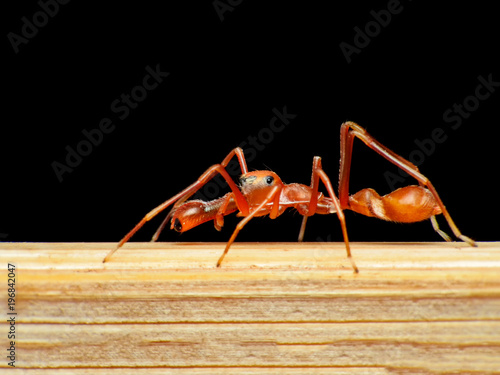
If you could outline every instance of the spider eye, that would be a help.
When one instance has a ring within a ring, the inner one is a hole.
[[[265,182],[269,185],[271,185],[274,181],[274,177],[270,176],[268,176],[265,178]]]
[[[174,222],[174,230],[178,232],[181,232],[182,230],[182,225],[179,219],[177,217]]]

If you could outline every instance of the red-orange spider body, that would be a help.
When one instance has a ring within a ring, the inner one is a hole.
[[[395,222],[409,223],[430,219],[435,230],[447,241],[451,240],[449,236],[439,229],[435,216],[442,213],[456,237],[475,247],[475,242],[468,237],[461,234],[433,186],[427,178],[421,174],[415,165],[388,149],[372,137],[360,126],[352,122],[347,122],[341,125],[341,154],[339,186],[339,198],[337,198],[329,178],[323,170],[320,157],[314,156],[310,186],[296,183],[284,184],[276,173],[269,171],[248,171],[242,148],[234,148],[220,164],[213,165],[191,185],[150,212],[121,240],[117,247],[106,256],[104,262],[108,261],[114,252],[130,239],[134,233],[147,222],[169,206],[173,205],[172,209],[153,237],[154,242],[158,238],[159,234],[170,221],[173,230],[183,232],[213,219],[216,230],[220,230],[224,224],[224,216],[238,211],[237,215],[243,218],[236,227],[217,263],[219,267],[240,230],[254,217],[269,215],[273,220],[289,208],[294,208],[304,217],[299,235],[299,242],[303,239],[307,218],[315,214],[336,214],[340,222],[347,254],[355,273],[359,271],[352,258],[343,210],[352,210],[364,215]],[[400,168],[418,181],[419,185],[400,188],[384,196],[380,195],[372,189],[364,189],[349,196],[349,179],[353,142],[356,137],[377,153]],[[222,197],[211,201],[191,200],[188,199],[218,173],[225,179],[231,191]],[[235,155],[239,162],[242,173],[237,186],[225,169]],[[325,195],[318,190],[320,180],[326,188]]]

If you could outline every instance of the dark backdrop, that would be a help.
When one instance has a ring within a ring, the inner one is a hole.
[[[381,1],[324,7],[324,2],[271,2],[225,0],[198,2],[70,2],[66,3],[26,1],[2,12],[4,77],[1,143],[2,181],[0,232],[3,241],[118,241],[145,213],[194,181],[207,167],[220,161],[232,148],[247,142],[250,169],[273,169],[286,182],[309,183],[313,155],[319,155],[336,188],[338,180],[340,124],[347,120],[356,121],[387,146],[421,164],[419,169],[432,180],[461,231],[478,240],[498,240],[498,146],[500,78],[498,55],[499,35],[497,13],[493,5],[437,5],[415,1]],[[348,229],[352,241],[440,241],[429,223],[406,225],[387,223],[347,212]],[[384,194],[413,180],[398,178],[389,183],[386,176],[399,176],[396,169],[357,140],[355,144],[351,192],[370,186]],[[296,241],[301,217],[290,211],[277,220],[255,219],[241,232],[239,240]],[[226,241],[238,219],[228,219],[221,234],[209,223],[182,235],[168,231],[161,238],[167,241]],[[337,218],[316,216],[310,220],[306,240],[341,240]],[[136,235],[135,240],[148,240],[160,222],[159,218]],[[272,117],[287,112],[286,124]],[[143,79],[157,69],[157,79]],[[136,96],[126,105],[123,94]],[[77,147],[84,156],[69,156]],[[224,194],[218,187],[205,193]],[[107,133],[97,134],[101,121]],[[92,149],[85,133],[95,138]],[[442,228],[449,230],[441,218]]]

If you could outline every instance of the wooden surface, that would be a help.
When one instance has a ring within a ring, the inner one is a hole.
[[[220,243],[129,243],[107,264],[100,263],[114,243],[1,243],[0,254],[4,275],[1,290],[6,301],[7,263],[16,265],[16,369],[16,373],[39,374],[160,374],[223,374],[460,373],[500,373],[500,243],[480,243],[476,249],[461,243],[354,243],[351,248],[361,274],[352,274],[342,243],[236,243],[231,249],[221,269],[213,267],[225,246]],[[8,346],[5,302],[0,337],[2,353]],[[9,372],[6,358],[1,355],[0,372]]]

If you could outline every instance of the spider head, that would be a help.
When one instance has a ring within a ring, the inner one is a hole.
[[[281,180],[277,174],[273,172],[269,171],[254,171],[242,175],[239,180],[240,180],[240,188],[243,194],[246,197],[250,204],[261,201],[266,198],[272,188],[277,185],[283,184]]]

